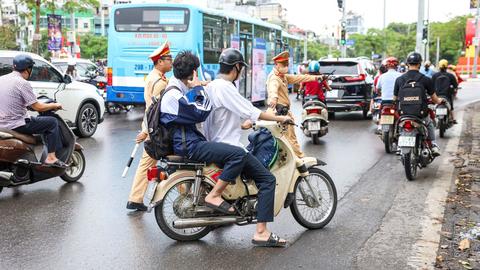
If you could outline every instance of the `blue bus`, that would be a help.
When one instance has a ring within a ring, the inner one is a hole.
[[[262,103],[266,98],[266,78],[273,67],[272,57],[284,50],[289,50],[291,57],[291,73],[296,69],[296,65],[303,57],[303,51],[300,45],[300,39],[283,31],[280,26],[233,12],[202,8],[190,5],[180,4],[123,4],[112,7],[110,14],[108,49],[107,88],[106,101],[125,104],[144,104],[143,94],[145,78],[154,66],[147,56],[167,39],[170,43],[170,47],[173,57],[181,50],[191,50],[201,58],[201,66],[199,70],[199,78],[206,80],[214,80],[219,68],[218,61],[220,53],[226,48],[232,47],[240,49],[244,55],[249,66],[239,84],[239,90],[242,95],[255,103]]]

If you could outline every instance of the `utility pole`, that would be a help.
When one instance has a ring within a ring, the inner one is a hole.
[[[303,61],[306,62],[308,58],[307,57],[307,42],[308,38],[306,33],[305,37],[304,42],[303,54],[304,53]]]
[[[383,58],[386,58],[387,44],[386,20],[386,0],[384,0],[383,9],[383,25],[384,43],[384,47]]]
[[[416,44],[415,51],[421,54],[422,54],[422,58],[424,58],[425,60],[424,53],[423,34],[424,22],[424,0],[418,0],[418,14],[417,23],[416,40]]]
[[[430,48],[430,27],[429,18],[430,0],[427,0],[427,15],[426,24],[425,26],[427,30],[427,40],[425,44],[425,61],[429,61],[430,59],[429,46]]]
[[[437,37],[436,48],[436,61],[437,67],[440,60],[440,37]]]
[[[346,0],[343,0],[342,11],[342,24],[341,22],[342,28],[342,34],[344,30],[346,34]],[[346,56],[346,43],[343,43],[341,47],[341,53],[343,58],[347,57]]]
[[[101,24],[101,35],[104,36],[105,36],[105,13],[104,9],[105,5],[104,5],[103,1],[100,1],[100,8]]]
[[[72,38],[73,37],[70,44],[71,48],[71,54],[72,58],[75,58],[75,52],[76,37],[75,20],[75,14],[73,10],[71,13],[71,15],[70,26],[72,34]]]
[[[480,5],[478,1],[477,2],[476,22],[475,29],[475,36],[474,40],[475,52],[473,65],[473,69],[472,78],[476,78],[477,76],[477,71],[478,53],[479,53],[478,50],[480,29],[479,25],[480,17]]]
[[[2,0],[0,0],[0,26],[3,26],[3,11],[2,4]]]

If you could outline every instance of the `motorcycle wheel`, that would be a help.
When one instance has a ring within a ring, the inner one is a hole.
[[[409,181],[414,181],[417,173],[417,161],[415,153],[415,149],[411,149],[413,150],[408,154],[403,156],[404,165],[406,176]]]
[[[3,190],[3,187],[0,187],[0,194]]]
[[[446,128],[446,121],[447,120],[444,119],[440,120],[439,125],[439,134],[441,138],[444,138],[444,136]]]
[[[187,211],[189,207],[192,207],[193,201],[193,188],[195,180],[193,179],[188,179],[178,183],[167,191],[163,199],[155,209],[155,216],[157,223],[162,231],[170,238],[179,241],[192,241],[201,239],[209,233],[214,228],[210,226],[181,229],[177,229],[173,227],[173,221],[174,221],[182,218],[178,215],[182,213],[182,211]],[[202,181],[201,192],[204,198],[212,188],[207,184]],[[202,201],[203,197],[199,200]]]
[[[294,192],[294,199],[290,207],[293,216],[298,223],[304,227],[310,229],[318,229],[322,228],[328,224],[335,214],[337,203],[337,192],[334,182],[328,174],[322,170],[317,168],[312,167],[308,169],[309,173],[308,177],[299,177],[295,183]],[[320,203],[317,202],[317,198]]]
[[[125,106],[125,111],[128,112],[135,106],[132,105],[129,105]]]
[[[119,105],[118,105],[110,102],[106,104],[106,109],[109,114],[116,114],[120,113],[121,109]]]
[[[82,176],[85,170],[86,166],[86,160],[84,155],[82,151],[80,150],[75,150],[67,163],[71,163],[72,165],[67,168],[62,176],[60,176],[62,180],[69,183],[78,181]]]
[[[317,145],[320,144],[320,141],[318,133],[316,134],[312,134],[312,140],[313,144]]]
[[[385,152],[389,154],[393,152],[393,137],[390,131],[384,131],[383,134],[383,140],[385,148]]]

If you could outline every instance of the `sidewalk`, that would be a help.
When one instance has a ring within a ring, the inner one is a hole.
[[[438,269],[480,269],[480,154],[480,103],[476,103],[467,107],[465,111],[464,123],[456,158],[452,160],[455,167],[454,177],[455,181],[447,198],[439,248],[438,249],[435,267]]]

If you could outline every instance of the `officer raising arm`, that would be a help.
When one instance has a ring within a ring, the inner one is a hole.
[[[278,105],[288,108],[288,114],[293,120],[293,115],[290,110],[290,101],[288,95],[288,84],[293,84],[318,80],[324,77],[321,75],[296,75],[288,74],[289,58],[289,51],[284,51],[272,59],[275,63],[274,69],[272,70],[267,79],[268,103],[271,110],[276,110]],[[300,159],[304,156],[297,141],[294,129],[294,126],[289,126],[288,130],[286,135],[296,154]],[[277,109],[277,114],[280,113]]]

